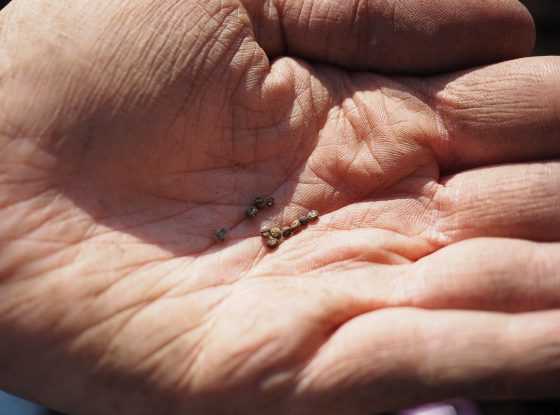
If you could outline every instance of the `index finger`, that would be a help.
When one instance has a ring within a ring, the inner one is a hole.
[[[330,0],[285,0],[267,1],[243,0],[254,22],[257,40],[271,57],[289,55],[318,62],[335,64],[348,68],[397,73],[431,73],[495,62],[525,56],[531,53],[534,45],[535,33],[532,17],[525,7],[517,0],[420,0],[413,1],[393,0],[354,0],[350,1]]]

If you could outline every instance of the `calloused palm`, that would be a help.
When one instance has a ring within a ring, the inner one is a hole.
[[[470,71],[429,77],[424,75],[528,54],[534,38],[530,18],[517,1],[455,1],[397,2],[313,0],[257,1],[98,1],[93,7],[82,1],[17,0],[4,12],[2,31],[2,149],[0,153],[0,334],[0,386],[76,414],[282,413],[363,414],[458,394],[474,396],[519,393],[529,380],[540,380],[524,391],[535,393],[557,391],[557,386],[543,381],[558,374],[558,313],[498,314],[549,310],[560,304],[559,280],[554,268],[559,247],[528,242],[560,240],[558,163],[483,166],[548,159],[560,153],[560,144],[552,139],[560,95],[551,89],[560,62],[552,58],[515,61]],[[322,219],[270,252],[258,233],[262,223],[288,224],[310,209],[319,209]],[[256,195],[274,195],[277,205],[248,221],[243,212]],[[533,321],[530,337],[513,348],[511,340]],[[216,242],[213,231],[224,226],[231,230],[225,243]],[[481,237],[526,238],[521,241]]]

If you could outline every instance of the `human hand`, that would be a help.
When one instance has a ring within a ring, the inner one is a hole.
[[[0,334],[0,387],[74,414],[321,413],[363,414],[455,395],[478,397],[556,392],[559,363],[560,298],[557,244],[530,243],[559,240],[559,163],[542,161],[558,155],[558,59],[528,59],[439,76],[428,75],[526,55],[533,44],[533,27],[525,10],[515,1],[334,2],[330,1],[237,2],[99,1],[93,9],[87,2],[15,0],[3,15],[0,193]],[[313,207],[323,212],[321,220],[271,252],[264,247],[257,231],[261,222],[288,223]],[[242,218],[245,207],[259,194],[274,194],[277,207],[249,221]],[[223,226],[233,228],[225,244],[214,241],[213,230]]]

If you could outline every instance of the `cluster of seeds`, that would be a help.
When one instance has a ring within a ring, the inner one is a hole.
[[[281,227],[277,226],[270,227],[264,226],[261,229],[260,233],[265,241],[267,246],[272,249],[278,247],[285,239],[289,238],[298,232],[310,223],[317,221],[319,218],[319,212],[316,210],[310,210],[307,214],[294,221],[288,226]],[[260,196],[255,198],[253,203],[245,212],[245,216],[248,218],[253,218],[257,216],[260,210],[273,207],[274,205],[274,197],[264,197]],[[225,241],[228,231],[226,228],[222,228],[215,231],[215,238],[219,241]]]
[[[274,206],[274,198],[270,196],[266,197],[258,196],[260,197],[256,197],[253,203],[250,207],[246,209],[245,214],[246,218],[255,218],[261,209],[270,208]],[[215,231],[214,235],[217,240],[221,242],[225,241],[228,233],[228,228],[221,228]]]
[[[262,197],[260,196],[255,198],[253,205],[248,208],[245,213],[248,218],[252,218],[256,217],[260,210],[267,208],[270,208],[274,206],[274,198],[269,196],[270,197]]]
[[[279,246],[282,241],[294,235],[309,223],[317,221],[319,218],[319,212],[316,210],[311,210],[308,214],[294,221],[289,226],[281,227],[273,227],[263,226],[260,231],[261,235],[265,240],[266,244],[269,248],[275,248]]]

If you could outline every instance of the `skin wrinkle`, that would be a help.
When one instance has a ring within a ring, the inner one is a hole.
[[[99,83],[96,88],[97,92],[94,90],[92,94],[90,95],[91,99],[85,102],[82,108],[91,108],[95,107],[96,103],[96,96],[102,96],[101,91],[106,90],[108,86],[103,86]],[[109,66],[113,62],[117,62],[121,59],[126,59],[126,56],[114,55],[107,55]],[[120,81],[116,83],[118,84],[116,91],[117,93],[120,92],[125,82]],[[90,78],[96,68],[95,66],[90,66],[90,70],[89,75],[86,79]],[[136,40],[131,43],[139,43],[138,40],[140,41],[142,34],[146,32],[138,32],[138,36]],[[131,72],[129,70],[126,74],[125,72],[124,75],[121,79],[130,79]],[[151,40],[155,41],[155,37],[153,35],[148,41],[147,46],[149,47]],[[120,24],[112,27],[118,27],[122,28],[127,26]],[[105,45],[100,38],[98,44]],[[115,54],[121,50],[119,49],[115,49]],[[132,54],[133,49],[131,47],[130,51]],[[144,48],[145,51],[150,49]],[[74,84],[77,86],[78,88],[78,84]]]
[[[323,129],[327,122],[326,117],[320,117],[320,113],[317,109],[315,104],[316,100],[313,95],[314,90],[312,87],[313,78],[310,78],[308,87],[303,90],[309,94],[309,102],[311,106],[311,114],[316,120],[316,129],[319,133]],[[294,156],[297,155],[297,148],[301,148],[304,143],[303,138],[301,134],[297,145],[293,146],[294,155],[292,157],[294,161],[290,167],[287,173],[291,170],[291,171],[295,172],[302,168],[304,162],[300,162],[301,166],[299,166],[296,163],[297,158]],[[301,97],[303,93],[300,93],[295,101],[295,106],[300,113],[305,113],[300,102]],[[306,158],[301,157],[302,161]]]
[[[331,372],[333,366],[326,365],[325,363],[317,363],[331,352],[333,348],[332,342],[325,342],[317,351],[315,354],[299,372],[297,381],[296,394],[304,396],[310,395],[313,396],[313,391],[316,383],[318,388],[324,388],[328,390],[328,386],[330,382],[337,384],[344,384],[339,377]],[[342,324],[332,331],[330,337],[335,338],[349,325],[355,324],[355,321],[351,320]],[[353,356],[349,355],[339,360],[340,367],[347,365],[353,360]],[[377,361],[381,360],[382,356],[377,355]],[[402,339],[398,347],[402,347],[403,343]],[[410,335],[410,330],[408,330],[406,335]],[[358,359],[359,362],[364,363],[362,359]],[[316,379],[323,376],[323,380]],[[344,375],[344,371],[340,374]]]
[[[545,276],[552,274],[546,269],[545,265],[547,261],[542,254],[543,251],[538,249],[534,244],[531,250],[529,250],[526,261],[524,261],[524,265],[529,271],[526,273],[531,275],[531,279],[537,293],[542,290],[537,289],[541,286],[545,289],[545,285],[541,282],[545,279]],[[528,295],[526,300],[530,308],[538,310],[540,301],[537,295],[533,294],[532,295]]]
[[[192,382],[187,379],[195,379],[202,376],[196,371],[197,366],[199,366],[199,360],[203,354],[205,349],[205,343],[207,340],[207,336],[202,335],[199,340],[191,346],[192,350],[192,360],[187,362],[184,369],[180,371],[180,376],[177,377],[177,382],[175,386],[179,390],[187,388],[187,390],[191,389]],[[206,331],[210,332],[210,328]],[[160,351],[164,351],[163,347]],[[216,306],[219,307],[221,303]],[[164,358],[165,354],[161,357]]]
[[[428,202],[424,204],[425,208],[421,217],[427,218],[428,224],[424,230],[418,235],[423,237],[430,243],[440,248],[449,244],[449,236],[439,230],[438,226],[442,219],[442,204],[440,195],[444,188],[438,181],[433,185],[434,189],[429,198]]]
[[[63,210],[49,209],[49,205],[51,206],[55,204],[51,197],[43,197],[43,194],[48,192],[41,192],[40,195],[42,202],[44,199],[47,203],[46,204],[42,203],[38,207],[43,211],[41,215],[34,215],[34,220],[39,216],[39,220],[34,222],[31,227],[28,223],[24,232],[14,235],[11,237],[13,240],[17,240],[26,236],[31,236],[35,233],[39,231],[49,220],[56,219],[61,215],[67,215],[69,211]],[[10,238],[6,233],[6,230],[3,230],[5,236],[4,237],[6,241]],[[24,202],[17,203],[19,210],[19,205]],[[58,196],[54,198],[58,200]],[[29,216],[27,215],[21,215],[24,216]],[[14,226],[16,224],[14,221]],[[73,242],[72,240],[68,242]],[[14,205],[10,205],[11,207]]]
[[[374,162],[379,168],[379,172],[377,176],[382,177],[384,174],[380,163],[376,159],[375,154],[371,149],[370,145],[371,140],[360,139],[360,134],[355,134],[359,142],[359,148],[357,148],[352,159],[348,163],[346,170],[346,174],[349,175],[349,173],[352,168],[352,166],[355,162],[364,146],[369,150],[370,155]],[[353,99],[357,101],[356,106],[356,110],[359,111],[359,107],[364,104],[356,97]],[[372,123],[368,120],[366,115],[366,122],[371,129]],[[356,130],[360,130],[355,127],[354,128]],[[368,132],[368,136],[372,133]],[[349,122],[352,124],[352,121]],[[368,172],[368,174],[372,174]]]
[[[164,340],[153,347],[142,355],[137,357],[137,368],[142,371],[149,370],[151,364],[144,362],[156,361],[166,354],[166,350],[171,350],[176,343],[180,342],[186,338],[193,335],[193,333],[205,328],[208,323],[209,318],[207,317],[193,325],[188,327],[182,328],[180,332]],[[110,355],[112,351],[117,345],[119,338],[117,333],[105,347],[105,352],[98,358],[96,366],[92,370],[94,373],[100,371],[111,357]],[[126,328],[134,323],[133,318],[142,312],[142,309],[129,318],[125,320],[119,328],[115,330],[115,333],[123,332]],[[196,342],[192,347],[192,351],[191,355],[193,359],[193,366],[196,361],[196,353],[195,351],[199,344],[203,342],[205,332],[209,330],[202,330],[201,339]],[[210,305],[208,310],[210,313],[224,301],[228,297],[227,296]]]
[[[482,75],[489,68],[481,68],[468,75],[463,75],[455,80],[439,94],[440,100],[449,108],[441,112],[447,120],[455,119],[454,125],[449,126],[452,130],[452,137],[457,143],[452,146],[457,150],[461,150],[461,154],[457,154],[454,158],[462,160],[471,148],[461,148],[458,144],[460,139],[467,144],[475,140],[488,140],[488,132],[499,126],[510,128],[515,126],[524,127],[524,121],[537,116],[532,123],[532,134],[543,134],[542,130],[546,122],[541,114],[547,113],[540,110],[536,112],[535,108],[540,108],[542,99],[539,95],[537,107],[532,102],[538,98],[531,91],[542,90],[546,83],[541,80],[541,70],[535,67],[533,71],[515,69],[512,63],[506,63],[501,69],[491,76]],[[469,97],[473,90],[480,91],[479,95],[491,87],[501,90],[499,94],[492,94],[492,99],[485,98],[475,101]],[[458,136],[456,135],[473,126],[482,130],[486,125],[490,126],[481,134],[482,138]],[[516,103],[527,116],[510,118],[510,107]],[[526,88],[521,88],[521,92],[513,93],[512,84],[523,84]],[[493,154],[505,151],[500,148],[489,147]],[[528,88],[529,84],[536,85]],[[527,60],[528,66],[531,60]],[[518,134],[525,130],[526,126]]]
[[[130,266],[125,269],[112,269],[111,275],[117,275],[117,272],[125,272],[117,278],[111,278],[110,281],[106,281],[105,287],[99,287],[92,291],[83,294],[86,297],[91,297],[92,300],[97,301],[102,301],[105,296],[110,297],[112,296],[112,292],[118,291],[120,285],[128,285],[132,279],[146,282],[146,278],[141,276],[137,276],[138,273],[147,269],[153,269],[164,262],[161,260],[146,260]],[[153,291],[160,284],[160,280],[152,280],[152,285],[147,287],[144,284],[142,293],[148,293]],[[158,296],[164,297],[166,292],[172,289],[172,287],[163,287],[155,294],[151,294],[152,297]]]
[[[103,326],[111,325],[114,320],[118,319],[122,315],[130,312],[130,315],[119,325],[119,329],[115,330],[115,334],[112,338],[111,342],[109,346],[118,340],[118,333],[121,333],[125,330],[126,326],[132,324],[134,319],[138,318],[138,317],[143,310],[146,310],[154,304],[154,298],[159,300],[163,299],[167,300],[183,298],[214,288],[215,287],[208,287],[203,289],[187,293],[178,294],[171,296],[168,294],[163,294],[163,297],[152,293],[151,298],[132,302],[117,310],[112,312],[112,314],[94,322],[86,327],[81,329],[79,335],[75,336],[70,341],[75,344],[80,342],[82,338],[87,338],[91,332],[102,330]],[[111,347],[107,347],[105,353],[109,353]]]
[[[110,270],[112,275],[117,275],[117,273],[125,272],[119,278],[108,280],[104,287],[100,287],[89,293],[86,295],[95,300],[101,300],[103,296],[107,295],[110,296],[112,291],[118,291],[118,285],[128,285],[131,279],[140,280],[146,279],[136,275],[142,272],[147,274],[147,271],[156,271],[156,269],[170,259],[167,258],[151,258],[128,265],[126,268],[115,268],[113,265]],[[145,287],[147,292],[153,291],[161,281],[153,281],[153,285],[150,287]],[[162,298],[165,298],[167,292],[174,289],[172,287],[166,288],[160,290]]]
[[[412,233],[408,235],[402,233],[394,227],[386,224],[382,222],[376,222],[374,229],[377,230],[393,232],[399,235],[410,238],[414,238],[418,237],[420,241],[427,243],[431,247],[430,251],[433,252],[445,245],[440,242],[441,238],[435,239],[431,237],[432,232],[424,230]],[[419,259],[409,257],[409,259],[414,260]],[[427,226],[425,229],[429,229]]]
[[[164,53],[164,48],[155,48],[153,43],[156,39],[156,32],[155,30],[151,38],[151,42],[145,47],[145,54],[155,49],[151,62],[153,67],[157,67],[157,62],[158,62],[164,59],[160,59]],[[162,16],[168,15],[172,16],[176,13],[172,13],[182,4],[178,1],[176,2],[171,2],[166,9],[162,12]],[[175,21],[169,19],[170,32],[174,32],[173,27],[179,22],[183,20],[187,21],[190,16],[190,12],[184,15],[180,15],[175,18]],[[149,26],[145,24],[149,22],[151,17],[157,14],[148,9],[145,15],[146,17],[146,21],[138,25],[144,29]],[[185,40],[196,30],[200,30],[197,25],[192,28],[187,30],[182,39]],[[153,79],[153,77],[156,73],[155,71],[151,71],[147,77],[147,79]],[[176,53],[180,50],[178,48],[170,53],[175,56],[180,56]],[[137,61],[141,62],[147,59],[145,55]],[[175,78],[176,72],[172,69],[170,71]],[[156,3],[152,4],[155,8]],[[177,61],[175,58],[173,63]],[[172,63],[171,68],[174,66]]]
[[[324,19],[325,23],[329,22],[335,22],[336,25],[340,23],[336,16],[332,17],[333,8],[335,12],[337,3],[335,2],[327,2],[325,17]],[[333,55],[333,49],[331,45],[333,45],[332,38],[332,31],[327,31],[327,42],[326,55],[328,60],[333,60],[332,53]],[[317,19],[320,21],[321,19]]]
[[[31,151],[33,152],[35,157],[39,156],[38,151],[34,151],[26,147],[24,140],[33,140],[33,137],[23,137],[18,140],[21,144],[21,145],[26,150],[17,149],[19,148],[12,149],[9,142],[2,142],[2,147],[4,148],[8,147],[12,152],[12,159],[2,160],[2,176],[9,177],[8,172],[15,167],[27,167],[31,170],[41,171],[43,174],[42,178],[44,179],[44,174],[48,172],[53,161],[48,156],[41,160],[32,160],[25,152],[25,150]],[[24,172],[29,174],[29,170]],[[17,158],[18,154],[21,158]],[[4,181],[0,182],[4,184]]]
[[[237,55],[237,50],[233,50],[233,45],[231,45],[228,50],[232,50],[232,54],[229,59],[230,64],[232,62],[235,57],[236,53]],[[235,141],[233,135],[231,139],[231,146],[232,144],[231,152],[233,158],[235,154]],[[210,76],[216,77],[216,75],[215,71],[217,71],[219,67],[217,66],[216,65],[210,74]],[[239,44],[243,43],[243,38],[240,36],[238,40]],[[184,108],[186,107],[186,103],[187,101],[185,97],[185,105],[182,107]],[[232,119],[231,125],[235,125]],[[233,118],[233,110],[231,114]],[[211,80],[211,77],[207,78]],[[213,157],[215,156],[210,156]]]
[[[373,263],[377,265],[396,265],[400,263],[409,263],[411,259],[404,256],[398,252],[388,248],[377,247],[373,244],[369,247],[365,243],[363,246],[352,249],[348,249],[348,254],[342,255],[343,261],[361,261],[365,263]],[[323,272],[327,270],[323,267],[312,270]],[[336,264],[340,264],[341,260],[337,258],[336,262],[332,262],[331,265]],[[369,248],[374,248],[376,249],[367,249]]]
[[[168,296],[172,298],[177,298],[206,290],[209,290],[213,288],[228,287],[233,286],[240,278],[226,276],[225,273],[218,273],[215,275],[208,275],[195,272],[196,270],[195,265],[200,267],[199,263],[204,261],[204,257],[197,257],[192,262],[190,267],[195,269],[191,274],[191,278],[179,282],[181,283],[174,287],[170,287],[166,294],[163,297]],[[206,281],[211,278],[203,278],[206,277],[210,277],[213,276],[212,281]]]
[[[157,375],[157,372],[154,370],[150,370],[140,365],[134,370],[138,377],[143,374],[142,378],[144,379],[144,383],[145,381],[154,379]],[[105,372],[105,376],[103,373],[99,373],[99,378],[103,381],[108,379],[112,382],[119,382],[115,378],[115,376],[109,377],[107,375],[107,371],[110,375],[111,371],[110,366]],[[125,381],[130,384],[130,379],[120,379],[120,381]],[[172,401],[166,398],[165,402],[171,405]],[[159,410],[162,410],[162,405],[158,403]],[[160,388],[164,388],[165,386],[161,384]],[[117,373],[114,374],[117,375]]]
[[[411,276],[415,276],[409,283],[407,292],[400,296],[402,300],[411,305],[435,309],[453,307],[464,309],[472,309],[483,308],[489,311],[497,311],[514,313],[543,310],[556,307],[560,304],[554,293],[557,285],[550,273],[546,273],[541,264],[533,262],[533,244],[516,241],[500,244],[500,239],[486,240],[486,252],[478,252],[473,248],[483,240],[474,239],[445,249],[429,257],[422,259],[409,269]],[[522,284],[511,279],[511,269],[516,269],[524,278],[534,269],[535,280],[524,280]],[[438,258],[453,250],[461,252],[462,256],[450,263],[441,262]],[[507,249],[515,249],[516,245],[521,248],[515,259],[508,259],[500,253]],[[445,279],[445,271],[438,266],[448,266],[454,269],[453,281]],[[469,266],[474,257],[481,265],[477,267]],[[538,306],[533,302],[536,294],[540,298]]]
[[[327,225],[323,230],[312,230],[317,235],[308,239],[302,239],[299,243],[299,252],[307,258],[309,264],[302,268],[296,261],[290,270],[292,273],[301,272],[311,273],[312,272],[319,272],[327,274],[329,265],[337,265],[346,261],[353,260],[358,260],[372,264],[377,264],[386,263],[386,259],[393,255],[396,259],[402,258],[408,261],[415,260],[410,253],[403,249],[401,253],[395,245],[384,247],[385,244],[381,236],[376,234],[383,231],[378,229],[370,234],[378,236],[373,240],[358,239],[352,244],[347,243],[341,246],[333,242],[330,249],[325,252],[324,258],[319,261],[313,259],[315,256],[313,250],[317,245],[309,241],[319,241],[331,228]],[[268,272],[266,267],[260,268],[256,268],[253,273],[259,276],[257,278],[263,278],[268,275],[273,277],[281,271],[271,266]],[[345,235],[350,236],[347,230],[338,230],[337,237],[341,237]],[[292,262],[292,258],[286,255],[285,262]],[[290,240],[287,244],[292,245]],[[386,256],[385,251],[389,252]],[[397,261],[393,263],[398,263],[401,261]],[[288,278],[295,278],[291,276]]]
[[[267,54],[271,59],[277,56],[281,56],[285,46],[284,39],[284,29],[282,25],[283,20],[280,14],[280,10],[275,0],[265,0],[264,2],[256,0],[247,0],[242,2],[245,7],[252,22],[254,32],[254,36],[257,42],[262,45],[267,50]]]
[[[367,244],[363,243],[353,246],[338,247],[338,250],[332,250],[329,255],[327,252],[327,257],[332,261],[330,262],[324,261],[325,265],[326,263],[335,264],[341,261],[356,260],[366,262],[378,264],[384,264],[384,261],[378,259],[383,258],[383,249],[379,250],[375,250],[367,249]],[[315,267],[311,267],[308,271],[313,271],[317,272],[323,269],[323,264],[315,263]]]
[[[446,211],[442,213],[438,227],[444,232],[450,235],[458,235],[452,239],[462,238],[479,228],[494,229],[493,233],[497,235],[502,234],[502,229],[513,226],[521,226],[529,220],[534,221],[534,225],[539,225],[538,221],[532,218],[537,211],[540,215],[546,222],[547,212],[555,201],[551,200],[555,192],[542,185],[552,181],[546,177],[552,165],[536,165],[523,170],[526,182],[520,182],[505,176],[476,189],[474,189],[472,181],[463,182],[451,179],[446,192],[458,191],[461,196],[446,207]],[[498,209],[496,201],[490,203],[488,195],[498,193],[500,202],[512,205],[512,209]],[[525,204],[518,202],[518,194],[528,194],[528,199]],[[515,219],[510,217],[515,211]],[[475,197],[474,193],[480,195]],[[476,218],[473,222],[473,216]]]
[[[156,50],[156,36],[153,35],[144,41],[142,42],[145,33],[138,30],[133,38],[133,33],[128,33],[131,38],[130,44],[140,44],[144,43],[143,47],[138,50],[137,62],[147,61],[146,57],[151,50]],[[123,80],[133,79],[136,74],[141,74],[136,65],[131,65],[129,68],[121,73],[121,77],[115,77],[117,86],[113,93],[115,97],[124,97],[126,96],[124,88],[128,85]],[[134,49],[117,48],[114,55],[108,57],[109,64],[112,62],[126,61],[134,56]],[[118,100],[115,108],[122,108],[125,101],[125,98],[120,98],[120,103]],[[138,98],[134,97],[131,101],[129,96],[127,101],[135,102]],[[108,88],[101,85],[98,89],[101,91]],[[91,102],[89,106],[95,106],[95,102]],[[120,53],[127,53],[121,57]],[[114,79],[108,80],[112,83]],[[92,96],[98,95],[94,93]]]
[[[269,339],[267,339],[266,337],[261,341],[270,343]],[[269,333],[273,334],[278,330],[273,330]],[[253,330],[248,330],[248,333],[251,333],[252,331]],[[233,370],[238,372],[240,370],[232,369]],[[244,353],[246,352],[240,351],[240,353]],[[242,359],[240,359],[240,364],[242,361]],[[257,349],[259,349],[258,345],[257,344]],[[278,337],[279,339],[283,337]],[[330,327],[330,324],[329,325]]]
[[[17,201],[13,201],[7,202],[1,201],[0,205],[0,209],[6,210],[9,209],[13,210],[20,207],[18,205],[24,205],[30,202],[34,195],[30,195],[25,197],[19,197]],[[44,197],[49,194],[55,190],[55,186],[51,186],[53,187],[48,187],[42,190],[35,194],[35,199]]]
[[[185,112],[185,110],[189,105],[189,103],[185,96],[183,103],[177,111],[175,116],[172,119],[174,120],[170,124],[166,130],[165,136],[171,136],[170,132],[173,127],[173,125],[180,117],[181,119],[181,114]],[[201,59],[205,61],[206,60],[211,49],[211,44],[212,43],[208,42],[202,54]],[[187,161],[192,167],[193,163],[192,156],[192,152],[188,152],[189,156]],[[195,83],[203,82],[201,83],[206,83],[209,77],[201,81],[199,78],[199,74],[195,79]],[[180,136],[187,137],[189,136],[185,133],[187,128],[186,123],[184,123],[182,135]]]
[[[232,140],[232,145],[234,142],[234,140]]]

